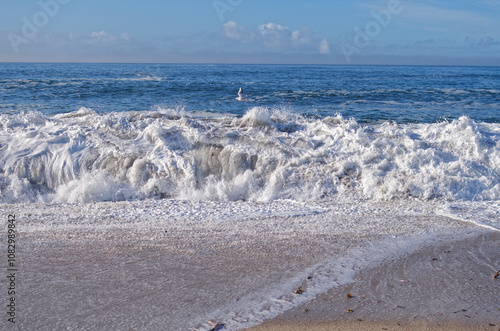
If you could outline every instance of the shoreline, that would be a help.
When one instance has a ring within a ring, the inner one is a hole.
[[[426,246],[406,256],[392,260],[388,260],[377,266],[360,271],[353,283],[336,287],[319,296],[315,300],[285,312],[281,315],[258,326],[245,330],[254,331],[306,330],[311,331],[334,330],[486,330],[496,331],[500,329],[500,303],[498,299],[500,292],[500,279],[493,277],[500,267],[500,232],[483,232],[474,237],[437,245]]]

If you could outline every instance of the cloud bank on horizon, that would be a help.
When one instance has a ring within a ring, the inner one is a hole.
[[[105,2],[62,0],[43,0],[27,2],[0,1],[4,10],[0,25],[0,62],[138,62],[207,63],[290,63],[313,64],[425,64],[476,65],[500,65],[500,0],[457,1],[447,0],[379,0],[327,1],[283,0],[265,1],[261,0],[153,1],[110,0]]]

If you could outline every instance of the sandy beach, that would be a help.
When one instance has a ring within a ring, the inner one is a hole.
[[[277,318],[250,330],[428,330],[500,330],[500,279],[494,277],[500,264],[500,232],[480,234],[473,238],[426,247],[396,260],[389,259],[377,267],[362,271],[357,275],[354,283],[335,288],[311,302],[286,312]]]
[[[414,205],[406,211],[397,203],[368,204],[377,210],[367,218],[363,204],[322,210],[318,207],[289,202],[269,204],[192,202],[169,200],[148,200],[132,202],[79,204],[70,205],[52,204],[2,205],[2,213],[16,213],[18,236],[17,318],[16,327],[23,329],[52,330],[57,329],[87,330],[114,329],[157,330],[210,330],[217,327],[223,331],[258,326],[256,330],[316,330],[352,327],[358,330],[372,323],[382,328],[403,329],[457,325],[465,328],[497,330],[500,324],[499,279],[492,279],[500,264],[500,236],[497,232],[427,212],[430,204]],[[12,327],[4,317],[0,322],[1,328]],[[1,277],[0,287],[7,288],[6,277]],[[422,206],[418,216],[414,211]]]

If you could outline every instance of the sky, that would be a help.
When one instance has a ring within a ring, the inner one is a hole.
[[[320,64],[479,65],[500,65],[500,0],[280,0],[57,0],[28,0],[22,1],[0,0],[0,62],[56,62],[201,63]]]

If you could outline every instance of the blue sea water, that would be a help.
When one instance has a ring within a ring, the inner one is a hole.
[[[5,63],[0,65],[0,113],[11,114],[21,111],[38,111],[47,115],[76,111],[83,106],[101,113],[150,110],[159,105],[166,107],[181,107],[189,112],[204,111],[215,113],[227,113],[241,116],[251,107],[256,106],[273,108],[284,107],[291,111],[309,116],[329,116],[340,114],[345,118],[353,118],[362,123],[385,121],[429,123],[460,118],[464,115],[478,122],[500,123],[500,67],[375,66],[226,65],[114,64],[17,64]],[[233,102],[240,86],[252,101],[248,103]]]
[[[500,194],[500,67],[338,66],[258,65],[90,64],[50,64],[0,63],[0,202],[74,202],[109,201],[160,198],[230,201],[234,200],[267,201],[286,199],[313,201],[345,196],[379,200],[404,199],[447,199],[453,201],[499,201]],[[235,101],[240,86],[249,101]]]

